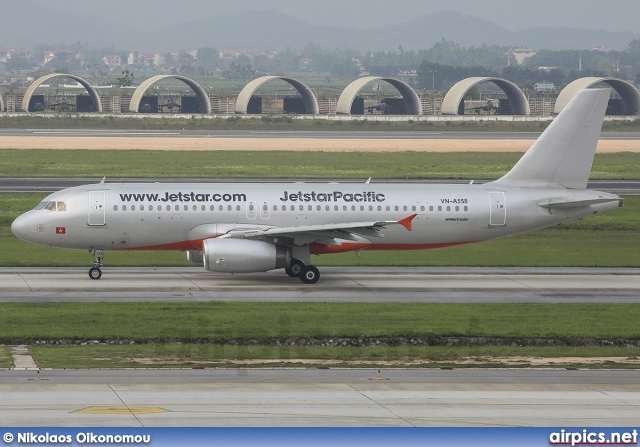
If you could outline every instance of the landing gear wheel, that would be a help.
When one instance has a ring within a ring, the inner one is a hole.
[[[94,267],[89,270],[89,277],[93,280],[97,280],[101,278],[102,274],[101,270],[98,268]]]
[[[317,283],[320,277],[320,273],[318,269],[313,265],[309,265],[304,267],[300,273],[299,277],[301,281],[307,284],[313,284]]]
[[[285,271],[289,277],[299,277],[301,273],[301,271],[305,268],[304,263],[301,261],[297,259],[292,259],[289,266],[285,268]]]

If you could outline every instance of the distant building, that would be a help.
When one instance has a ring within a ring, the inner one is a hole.
[[[521,49],[514,49],[511,51],[511,55],[515,58],[517,63],[520,65],[530,58],[537,54],[537,52],[533,50],[524,48],[519,48]]]
[[[44,52],[44,63],[45,65],[57,59],[67,60],[70,56],[74,54],[72,50],[52,50]]]
[[[102,60],[108,68],[108,69],[112,70],[122,65],[122,62],[120,56],[116,54],[109,54],[104,56]]]
[[[593,50],[607,53],[613,50],[607,45],[599,45],[591,49]]]
[[[534,88],[536,92],[541,93],[547,93],[555,91],[555,84],[551,82],[542,82],[534,84]]]

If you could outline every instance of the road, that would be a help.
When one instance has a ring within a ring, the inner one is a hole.
[[[465,302],[615,303],[640,303],[640,272],[636,269],[556,268],[359,267],[321,267],[321,281],[314,285],[305,285],[295,278],[290,278],[281,271],[241,275],[212,274],[196,266],[183,268],[105,268],[102,279],[97,281],[89,279],[86,268],[0,268],[0,302],[77,302],[186,301],[324,302]]]

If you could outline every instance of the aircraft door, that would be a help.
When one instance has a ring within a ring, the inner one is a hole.
[[[89,195],[88,198],[89,202],[88,221],[88,226],[102,226],[106,225],[106,218],[105,214],[106,210],[105,201],[105,191],[89,191]]]
[[[257,203],[254,201],[248,201],[246,207],[246,214],[248,219],[255,219],[257,216]]]
[[[261,219],[269,219],[270,215],[269,204],[270,203],[266,201],[262,201],[260,204],[260,215]]]
[[[489,192],[490,208],[490,226],[502,226],[506,225],[506,207],[505,192]]]

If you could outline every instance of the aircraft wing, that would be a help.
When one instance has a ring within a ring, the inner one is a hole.
[[[339,245],[337,239],[346,240],[359,240],[361,236],[368,237],[385,237],[381,230],[390,225],[401,225],[411,232],[411,223],[417,214],[414,214],[398,221],[374,221],[339,223],[331,224],[305,225],[298,226],[232,230],[217,238],[262,238],[263,236],[276,237],[282,237],[295,239],[296,245],[305,244],[309,244],[315,242],[327,245]]]

